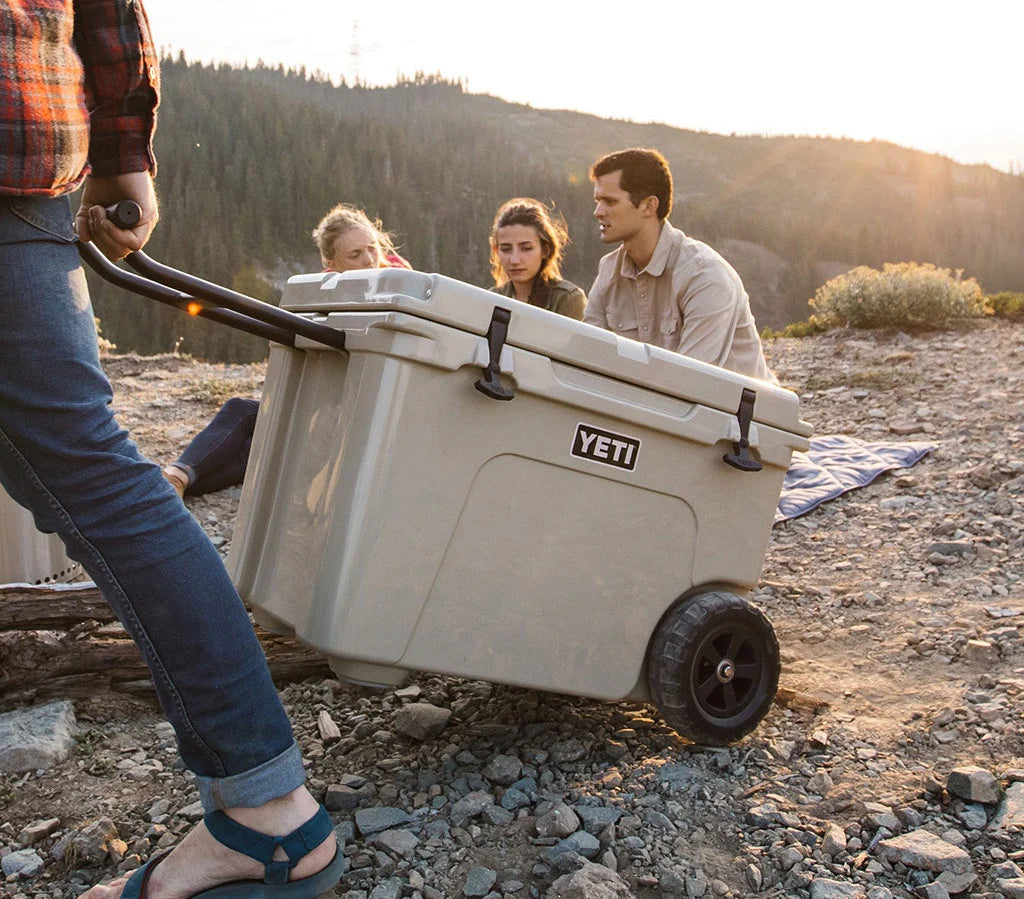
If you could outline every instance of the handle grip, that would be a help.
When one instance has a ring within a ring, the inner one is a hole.
[[[137,202],[130,200],[122,200],[105,208],[108,219],[118,227],[126,230],[136,227],[142,218],[142,210]]]

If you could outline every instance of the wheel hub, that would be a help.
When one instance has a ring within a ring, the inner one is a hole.
[[[717,680],[723,684],[731,682],[735,676],[736,670],[734,662],[728,658],[724,658],[718,665],[716,671]]]

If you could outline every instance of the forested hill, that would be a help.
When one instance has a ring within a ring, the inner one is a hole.
[[[281,69],[199,65],[179,59],[163,61],[163,94],[157,138],[161,221],[148,250],[159,260],[255,295],[271,298],[289,273],[320,268],[309,234],[321,215],[337,201],[353,202],[380,216],[416,268],[488,285],[487,234],[496,207],[511,196],[528,195],[555,204],[567,219],[572,237],[565,276],[589,289],[603,248],[593,225],[588,165],[602,153],[628,146],[655,146],[670,159],[677,187],[672,222],[718,248],[743,274],[760,325],[777,326],[806,317],[806,301],[824,279],[853,265],[903,261],[932,262],[978,278],[987,291],[1024,289],[1024,178],[883,143],[800,137],[733,137],[604,119],[567,111],[545,111],[464,92],[459,84],[419,77],[384,89],[340,86]],[[243,361],[263,354],[258,341],[125,294],[91,278],[104,333],[122,349],[156,353],[176,346],[198,357]]]

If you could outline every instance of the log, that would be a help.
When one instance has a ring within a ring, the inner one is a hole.
[[[138,694],[146,683],[153,690],[147,669],[133,641],[119,623],[94,584],[67,585],[0,585],[0,699],[4,704],[58,697],[78,698],[110,690]],[[332,677],[331,670],[322,656],[294,640],[254,627],[267,658],[272,678],[277,686],[311,677]]]

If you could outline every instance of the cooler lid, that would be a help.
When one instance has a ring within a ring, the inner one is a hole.
[[[323,314],[361,310],[399,311],[444,324],[481,336],[487,333],[495,306],[510,311],[507,343],[563,362],[678,398],[736,414],[744,387],[757,391],[753,420],[803,436],[811,436],[812,427],[799,419],[799,402],[795,394],[774,384],[748,377],[598,328],[441,275],[389,268],[375,270],[301,275],[289,278],[280,307],[293,312]]]

